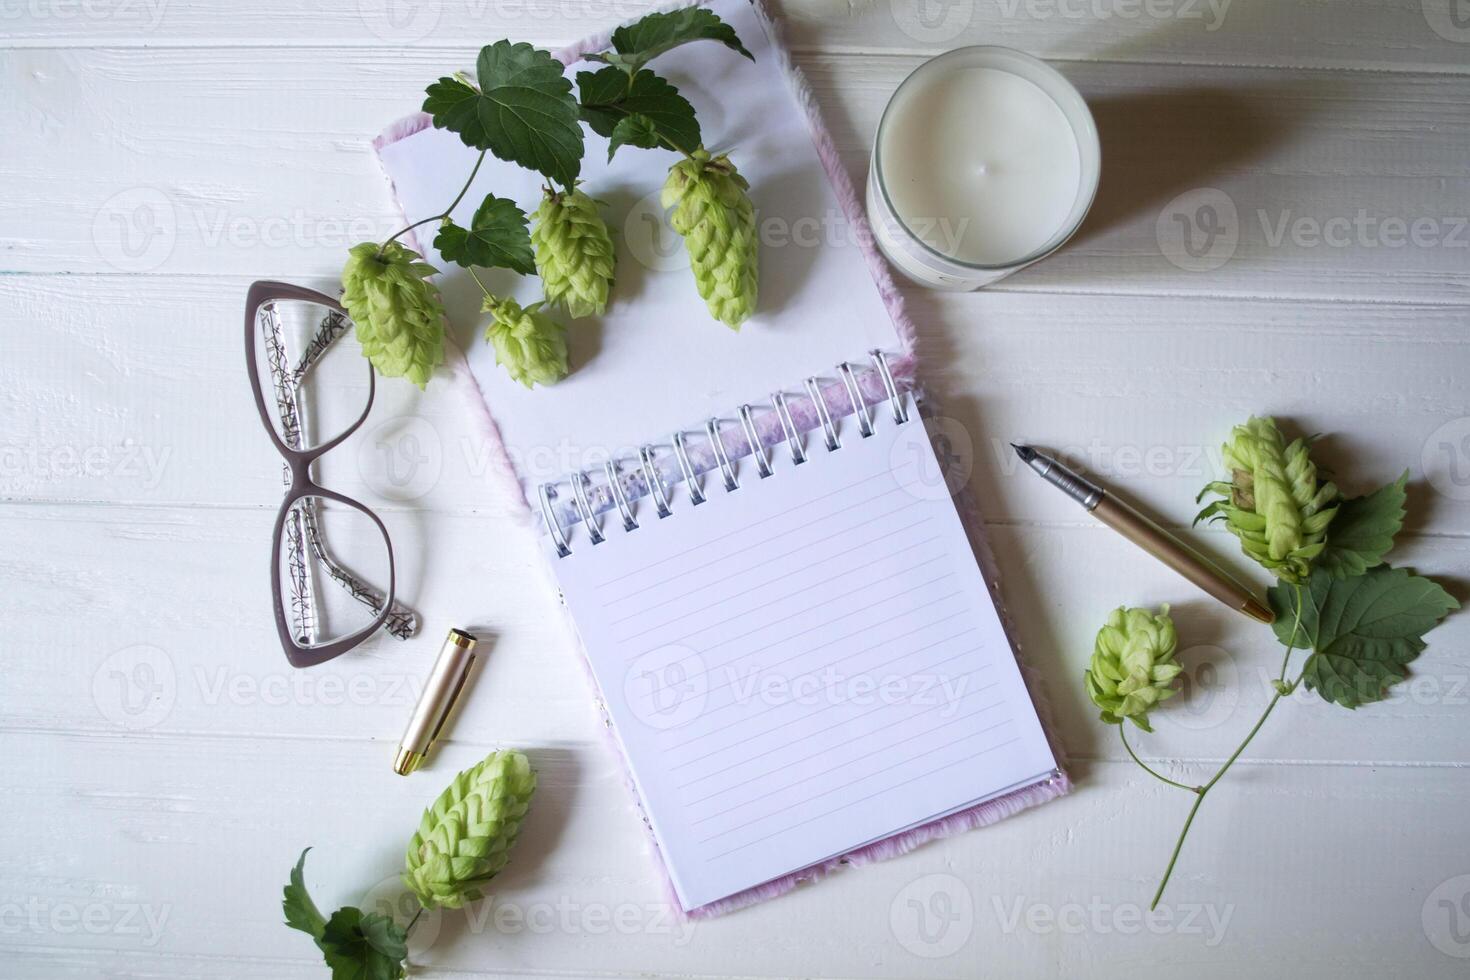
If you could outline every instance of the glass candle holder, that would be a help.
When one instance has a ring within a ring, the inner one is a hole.
[[[867,213],[881,251],[897,269],[919,284],[939,289],[972,290],[996,281],[1048,255],[1067,241],[1082,223],[1094,199],[1100,176],[1100,146],[1094,119],[1081,95],[1059,72],[1036,58],[1005,47],[979,46],[953,50],[923,63],[899,85],[882,115],[875,140],[866,193]]]

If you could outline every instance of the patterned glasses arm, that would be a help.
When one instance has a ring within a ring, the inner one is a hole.
[[[298,637],[314,640],[317,628],[315,598],[306,560],[308,551],[330,577],[354,599],[375,612],[381,610],[385,593],[349,572],[329,551],[320,527],[315,499],[310,498],[300,501],[288,517],[286,528],[292,614]],[[295,367],[289,367],[283,325],[274,310],[262,309],[260,316],[267,362],[272,380],[283,441],[296,450],[303,444],[304,409],[298,397],[302,383],[314,364],[350,324],[346,318],[334,311],[326,316]],[[418,631],[418,616],[409,607],[394,601],[382,629],[401,640],[409,638]],[[283,466],[284,481],[290,485],[290,466]]]

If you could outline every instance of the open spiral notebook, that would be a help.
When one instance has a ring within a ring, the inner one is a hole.
[[[938,834],[983,824],[1067,790],[922,418],[922,391],[913,385],[910,340],[885,271],[875,262],[856,200],[762,11],[743,0],[711,2],[757,57],[754,64],[717,45],[690,45],[660,57],[658,66],[699,109],[708,146],[728,150],[750,182],[763,236],[760,309],[737,335],[709,318],[655,195],[672,154],[625,149],[608,165],[603,142],[590,134],[583,175],[587,192],[604,201],[618,247],[617,281],[607,315],[570,325],[572,375],[554,387],[525,391],[496,366],[489,345],[473,344],[466,358],[540,535],[673,888],[686,912],[720,911],[784,889],[837,863],[897,852]],[[474,162],[474,151],[415,116],[379,138],[379,154],[409,221],[440,210]],[[476,201],[491,189],[530,210],[540,194],[537,176],[489,158],[455,218],[466,223]],[[441,282],[456,323],[479,319],[470,285],[448,270]],[[815,245],[774,239],[797,226],[830,229]],[[535,300],[536,281],[505,279],[489,286]]]

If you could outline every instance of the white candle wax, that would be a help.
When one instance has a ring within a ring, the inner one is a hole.
[[[1018,269],[1060,245],[1082,221],[1097,186],[1099,164],[1096,130],[1080,96],[1055,70],[1016,51],[989,47],[960,49],[926,63],[903,83],[889,104],[879,128],[868,190],[869,210],[881,248],[898,267],[919,282],[945,288],[975,288]]]
[[[893,207],[904,224],[930,246],[964,262],[989,265],[1009,265],[1037,250],[1060,230],[1071,209],[1080,180],[1080,163],[1076,136],[1057,104],[1033,82],[997,68],[971,68],[945,73],[929,84],[901,92],[893,102],[894,123],[886,128],[881,145],[886,183]]]

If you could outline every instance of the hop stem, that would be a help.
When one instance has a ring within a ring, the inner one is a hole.
[[[1118,729],[1123,745],[1134,762],[1146,772],[1155,778],[1168,785],[1194,793],[1200,792],[1200,787],[1193,787],[1177,782],[1162,775],[1143,762],[1137,755],[1132,748],[1126,737],[1126,732],[1120,723]]]
[[[412,223],[395,233],[382,244],[384,248],[412,229],[436,221],[440,221],[449,216],[465,196],[473,182],[485,158],[486,152],[482,150],[467,180],[449,206],[442,212]]]
[[[1196,815],[1207,794],[1222,778],[1253,740],[1284,695],[1283,689],[1279,687],[1246,737],[1209,781],[1194,790],[1197,794],[1171,854],[1168,864],[1151,902],[1150,909],[1156,908],[1172,875],[1178,858]],[[1302,589],[1297,585],[1295,623],[1283,662],[1281,676],[1283,682],[1295,643],[1302,616]]]

